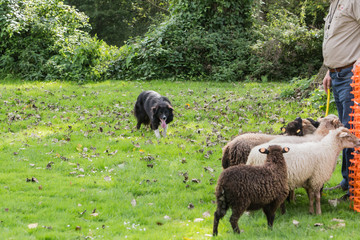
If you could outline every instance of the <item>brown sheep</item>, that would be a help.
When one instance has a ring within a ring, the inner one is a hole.
[[[283,148],[274,144],[267,149],[263,148],[258,150],[262,153],[267,154],[267,158],[265,164],[261,166],[238,165],[227,168],[220,175],[217,185],[216,190],[217,208],[214,214],[213,236],[218,235],[218,228],[219,220],[224,217],[228,209],[232,208],[232,214],[230,218],[230,222],[234,232],[239,233],[238,221],[242,214],[247,210],[257,210],[262,208],[267,218],[268,226],[272,228],[277,208],[284,202],[288,194],[287,169],[283,154],[290,150],[287,148]]]
[[[270,141],[282,135],[274,135],[259,133],[245,133],[238,136],[231,141],[227,143],[223,149],[222,164],[223,168],[225,169],[231,166],[241,164],[245,164],[248,156],[252,148],[256,146]],[[300,129],[301,133],[308,134],[313,133],[316,129],[309,120],[303,119],[302,122],[302,130],[297,123],[298,120],[289,123],[286,128],[286,134],[288,135],[298,133]]]

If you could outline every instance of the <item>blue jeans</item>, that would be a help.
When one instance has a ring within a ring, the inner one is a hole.
[[[354,67],[351,67],[340,70],[342,71],[330,73],[331,80],[333,93],[338,112],[339,119],[346,128],[350,128],[350,123],[349,125],[350,117],[349,115],[352,111],[351,107],[353,104],[353,100],[354,96],[351,92],[353,88],[349,85],[353,82],[351,78],[353,76],[352,69]],[[342,166],[341,171],[343,178],[340,184],[343,190],[349,190],[348,168],[350,165],[350,161],[353,157],[351,153],[355,150],[352,148],[348,148],[343,150],[342,162]]]

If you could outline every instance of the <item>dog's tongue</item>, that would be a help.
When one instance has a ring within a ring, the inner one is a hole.
[[[166,121],[162,119],[160,119],[161,121],[161,127],[165,129],[167,125],[166,126]]]

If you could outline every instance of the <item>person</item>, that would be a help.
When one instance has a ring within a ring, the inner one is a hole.
[[[331,0],[328,14],[325,20],[323,46],[323,52],[324,64],[328,69],[327,73],[323,80],[323,86],[326,93],[331,86],[337,108],[339,118],[345,127],[350,128],[349,120],[351,120],[349,114],[352,111],[351,106],[354,104],[352,100],[354,98],[350,84],[352,83],[353,70],[355,66],[360,65],[360,0]],[[338,186],[347,192],[341,199],[349,199],[349,188],[348,169],[352,155],[353,149],[344,149],[342,156],[342,166],[341,171],[343,179]]]

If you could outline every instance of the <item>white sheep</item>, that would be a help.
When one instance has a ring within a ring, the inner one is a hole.
[[[345,148],[352,148],[360,146],[360,140],[345,127],[341,127],[335,130],[331,130],[321,141],[315,142],[297,143],[299,144],[280,143],[276,145],[289,147],[291,150],[288,154],[284,155],[285,160],[287,164],[289,190],[293,190],[298,187],[302,187],[306,189],[309,197],[309,211],[312,215],[314,213],[313,202],[315,195],[316,201],[316,214],[321,214],[320,199],[320,191],[324,183],[329,180],[335,168],[337,159],[341,151]],[[250,153],[246,165],[262,165],[266,159],[262,154],[259,154],[258,149],[268,147],[270,143],[266,143],[255,147]],[[271,143],[272,145],[276,143]]]
[[[274,135],[259,133],[246,133],[238,136],[228,143],[226,145],[223,149],[222,164],[223,168],[225,169],[231,166],[241,164],[245,164],[247,160],[249,154],[252,148],[258,145],[271,141],[275,139],[280,139],[279,142],[298,142],[315,141],[319,140],[328,133],[330,129],[335,129],[342,125],[337,116],[333,115],[329,115],[326,117],[318,120],[320,124],[318,128],[316,129],[309,120],[305,119],[302,120],[302,129],[304,134],[306,134],[317,132],[314,134],[316,135],[310,134],[310,137],[302,136],[296,136]]]

